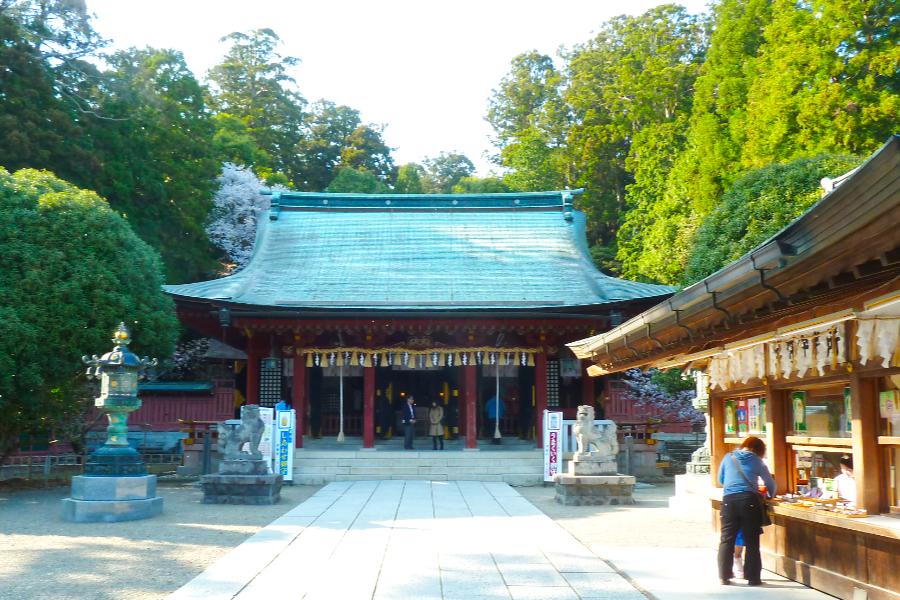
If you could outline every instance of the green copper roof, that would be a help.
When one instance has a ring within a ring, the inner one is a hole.
[[[231,304],[272,307],[397,310],[527,309],[598,305],[672,293],[669,287],[632,282],[605,276],[593,266],[586,245],[584,214],[574,210],[570,199],[581,190],[556,192],[466,195],[376,195],[275,192],[269,214],[260,219],[253,255],[247,266],[233,275],[206,282],[164,287],[172,296]]]
[[[212,383],[206,382],[180,381],[172,381],[168,382],[160,381],[144,382],[138,384],[138,390],[141,392],[182,392],[186,393],[195,392],[211,392],[213,388]]]

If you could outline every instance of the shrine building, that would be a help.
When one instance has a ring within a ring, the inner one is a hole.
[[[535,440],[540,448],[540,415],[547,406],[573,412],[578,404],[597,402],[605,386],[584,374],[589,361],[577,361],[564,342],[603,333],[671,295],[672,288],[611,278],[596,269],[588,252],[584,215],[572,206],[577,190],[530,193],[438,195],[381,195],[273,192],[269,212],[261,215],[252,257],[243,269],[217,280],[164,287],[175,300],[180,320],[198,334],[215,338],[246,353],[245,402],[271,407],[283,399],[298,410],[298,447],[306,436],[357,435],[366,449],[397,432],[399,411],[408,394],[414,394],[420,412],[434,401],[444,405],[448,436],[463,438],[465,448],[476,448],[480,437],[490,437],[485,406],[499,388],[504,407],[500,422],[503,435]],[[428,428],[422,412],[421,430]]]

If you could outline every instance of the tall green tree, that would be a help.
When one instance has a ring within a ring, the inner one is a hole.
[[[494,176],[484,177],[467,176],[462,178],[453,187],[451,191],[455,194],[465,194],[506,193],[512,191],[503,178]]]
[[[101,75],[96,91],[98,108],[109,118],[92,121],[90,131],[95,152],[104,165],[99,172],[77,179],[83,185],[88,185],[109,199],[112,206],[124,213],[139,234],[162,254],[169,282],[197,280],[207,277],[215,266],[213,253],[204,230],[219,164],[212,152],[214,126],[205,102],[206,92],[188,68],[180,52],[147,48],[122,51],[107,57],[109,69]]]
[[[510,170],[505,178],[510,187],[524,191],[560,189],[568,183],[568,172],[563,151],[565,138],[569,123],[569,114],[561,96],[564,79],[550,57],[533,51],[516,56],[512,61],[510,70],[490,98],[487,119],[495,131],[495,145],[501,150],[497,162]]]
[[[407,163],[399,167],[395,178],[394,189],[394,193],[405,194],[419,194],[424,193],[424,185],[423,180],[425,176],[425,171],[423,167],[416,163]]]
[[[426,179],[425,188],[428,193],[452,193],[453,189],[463,178],[472,176],[475,172],[475,167],[471,160],[463,154],[456,152],[441,152],[438,156],[427,158],[423,161],[426,172]]]
[[[325,190],[326,192],[337,193],[356,193],[378,194],[389,193],[389,188],[370,171],[355,169],[351,167],[343,167],[338,169],[337,174]]]
[[[568,56],[569,84],[563,95],[573,114],[574,123],[568,134],[568,152],[575,174],[574,183],[587,189],[581,203],[589,217],[591,242],[608,246],[612,244],[624,212],[630,208],[626,198],[626,188],[635,182],[642,194],[652,194],[658,183],[635,181],[635,171],[645,152],[633,144],[644,140],[650,148],[664,145],[671,156],[681,143],[679,138],[690,109],[692,87],[705,51],[705,29],[703,19],[689,14],[683,7],[663,4],[641,15],[616,17],[603,25],[598,35],[587,44],[576,47]],[[630,247],[626,244],[619,247],[620,257],[627,266],[630,259]],[[665,177],[664,173],[646,173],[654,178]],[[640,235],[632,229],[631,238]]]
[[[748,91],[747,115],[747,139],[742,157],[743,166],[751,167],[826,152],[847,152],[859,155],[871,153],[896,131],[900,104],[900,21],[896,2],[889,0],[815,0],[803,1],[773,0],[771,21],[764,30],[764,48],[753,65],[753,80]]]
[[[0,12],[0,118],[0,164],[10,169],[33,167],[52,169],[68,177],[95,171],[101,167],[86,141],[83,123],[78,120],[76,107],[62,98],[57,91],[56,76],[38,48],[33,45],[27,32],[10,16],[8,11],[4,10]]]
[[[391,179],[393,172],[393,163],[388,146],[383,142],[381,128],[362,123],[360,114],[357,110],[325,100],[315,102],[306,120],[306,135],[298,147],[303,165],[303,188],[312,191],[322,191],[336,176],[339,169],[346,168],[370,172],[381,182],[386,183]]]
[[[0,167],[0,339],[0,440],[0,459],[14,448],[21,434],[46,431],[73,418],[82,406],[80,388],[84,378],[80,356],[109,348],[109,336],[119,321],[126,321],[135,335],[135,351],[165,358],[171,353],[178,330],[172,300],[162,292],[163,275],[159,254],[134,234],[127,221],[92,191],[82,190],[43,171],[21,170],[12,175]]]
[[[0,16],[5,17],[16,23],[25,41],[38,55],[56,96],[65,100],[73,110],[86,114],[94,114],[94,109],[89,98],[83,97],[78,90],[81,84],[92,75],[91,65],[83,61],[96,54],[109,43],[95,31],[84,0],[1,0],[0,5]]]
[[[712,8],[713,28],[706,57],[696,82],[686,148],[677,158],[670,180],[668,191],[674,201],[684,206],[685,211],[706,214],[715,207],[723,191],[730,185],[741,170],[742,152],[748,133],[747,95],[754,78],[752,66],[760,52],[764,41],[763,32],[772,19],[772,0],[720,0]]]
[[[297,154],[297,146],[303,138],[306,101],[296,88],[296,83],[288,70],[299,63],[299,58],[279,55],[280,38],[271,29],[265,28],[246,33],[234,32],[221,39],[231,45],[222,62],[211,69],[208,76],[213,85],[212,104],[219,115],[227,115],[231,118],[223,123],[229,125],[229,135],[234,135],[237,128],[231,119],[237,119],[246,127],[245,131],[256,143],[259,150],[251,153],[255,160],[266,160],[266,164],[252,164],[260,174],[267,176],[273,172],[281,172],[298,187],[303,181],[302,165]],[[235,155],[221,157],[225,160],[233,160]],[[220,135],[220,144],[224,141]]]

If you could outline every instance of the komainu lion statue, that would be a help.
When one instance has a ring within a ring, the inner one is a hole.
[[[217,424],[218,438],[218,450],[226,460],[261,460],[262,455],[258,448],[264,431],[265,425],[260,415],[258,405],[246,405],[241,412],[241,425],[233,426],[222,423]],[[244,443],[248,443],[248,453],[242,450]]]
[[[577,444],[577,453],[582,454],[590,454],[593,446],[601,456],[615,457],[618,453],[619,449],[616,433],[616,425],[610,421],[602,423],[600,432],[594,426],[595,415],[594,408],[589,405],[582,405],[577,408],[576,422],[573,426],[573,431]]]

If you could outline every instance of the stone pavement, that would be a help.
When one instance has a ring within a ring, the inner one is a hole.
[[[169,597],[173,600],[268,599],[275,597],[310,600],[329,599],[491,600],[496,599],[645,600],[645,596],[617,572],[504,482],[363,481],[331,483],[256,534]]]
[[[653,599],[660,600],[694,600],[699,598],[709,600],[834,600],[831,596],[764,570],[762,574],[763,587],[749,587],[744,580],[735,579],[731,586],[721,586],[716,571],[716,553],[714,549],[702,548],[626,547],[610,547],[591,544],[591,549],[624,573]]]

